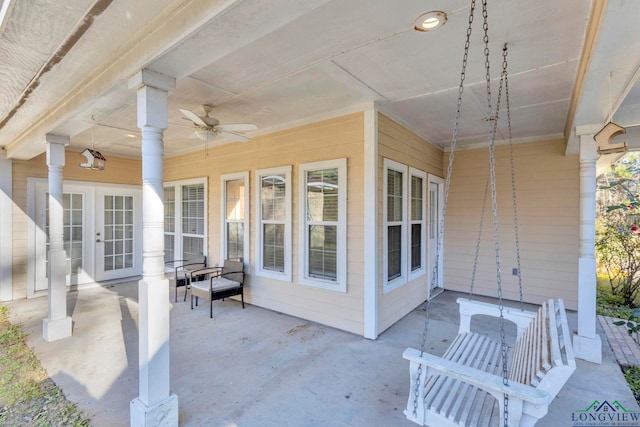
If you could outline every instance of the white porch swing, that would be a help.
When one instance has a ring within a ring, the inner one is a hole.
[[[497,210],[494,146],[494,137],[503,86],[504,86],[510,143],[512,138],[507,69],[507,44],[503,50],[503,66],[495,113],[489,119],[489,174],[486,185],[470,290],[472,297],[488,187],[491,188],[498,305],[490,304],[459,297],[460,323],[458,335],[441,358],[425,352],[429,323],[431,299],[427,302],[423,335],[420,350],[407,348],[402,356],[410,361],[410,391],[405,412],[408,419],[417,423],[434,427],[451,426],[532,426],[548,413],[548,406],[572,374],[576,367],[563,300],[550,300],[543,303],[537,312],[523,311],[522,306],[523,295],[521,279],[513,151],[511,147],[511,170],[516,248],[520,296],[520,309],[506,308],[503,304]],[[453,136],[446,179],[443,215],[436,247],[436,260],[441,252],[447,203],[453,166],[475,2],[471,0]],[[471,331],[471,318],[476,315],[489,315],[500,319],[500,343],[484,334]],[[489,67],[487,0],[482,0],[488,111],[492,113]],[[510,352],[505,338],[505,319],[516,324],[517,339]],[[433,281],[438,276],[434,270]]]

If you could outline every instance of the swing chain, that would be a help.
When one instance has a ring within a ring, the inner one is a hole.
[[[503,57],[502,70],[496,108],[496,117],[498,117],[503,89],[504,88],[508,129],[508,133],[510,161],[511,184],[512,190],[512,201],[514,224],[514,230],[516,254],[516,263],[518,282],[520,309],[524,311],[523,293],[519,237],[519,226],[518,224],[516,186],[514,157],[512,137],[512,130],[509,93],[508,76],[508,63],[507,59],[508,53],[508,45],[506,42],[503,47]]]
[[[466,35],[460,80],[458,91],[457,107],[451,145],[445,185],[444,198],[442,212],[436,246],[434,267],[430,287],[432,289],[437,280],[438,274],[438,263],[444,232],[444,220],[446,213],[447,204],[453,167],[455,149],[457,142],[457,137],[462,104],[462,97],[464,90],[464,83],[466,76],[466,69],[468,61],[468,57],[476,0],[471,0],[470,11]],[[421,357],[425,349],[430,317],[431,296],[427,301],[425,317],[425,321],[420,349]],[[417,417],[418,400],[419,394],[420,380],[423,370],[422,363],[417,368],[417,374],[415,382],[415,387],[413,407],[413,416]]]
[[[513,206],[514,228],[518,275],[519,293],[520,309],[524,311],[523,300],[523,291],[521,269],[520,247],[519,238],[518,209],[517,205],[515,172],[514,157],[512,138],[512,129],[509,92],[508,77],[507,67],[508,65],[507,60],[508,50],[506,42],[503,49],[503,65],[504,85],[508,127],[508,135],[510,146],[510,155],[511,177]]]
[[[494,236],[496,259],[496,275],[498,292],[500,319],[501,351],[503,384],[508,387],[507,354],[507,349],[504,325],[504,311],[501,277],[501,268],[498,220],[495,161],[495,136],[498,114],[498,104],[494,116],[490,116],[489,121],[489,145],[490,175],[492,195],[492,205]],[[491,86],[489,56],[489,48],[488,25],[487,0],[483,0],[483,26],[484,32],[486,80],[487,88],[487,104],[489,115],[492,111],[491,102]],[[509,423],[509,398],[507,394],[503,394],[503,399],[504,421],[503,426],[508,427]]]

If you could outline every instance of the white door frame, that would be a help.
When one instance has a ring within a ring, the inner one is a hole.
[[[134,216],[135,232],[134,249],[136,270],[131,272],[127,276],[137,276],[141,274],[142,255],[140,250],[142,233],[141,220],[141,188],[137,186],[110,184],[92,183],[76,181],[63,181],[63,193],[79,193],[84,195],[83,218],[84,231],[83,236],[83,268],[81,273],[75,277],[67,276],[67,285],[81,285],[95,283],[109,278],[103,276],[97,271],[96,254],[96,223],[99,217],[103,217],[103,213],[97,211],[102,205],[95,197],[102,197],[107,192],[123,192],[127,194],[135,194]],[[27,280],[27,297],[42,295],[47,293],[46,275],[43,270],[45,266],[46,235],[44,226],[46,222],[45,213],[46,194],[48,190],[48,180],[44,178],[27,178],[27,211],[29,219],[27,226],[27,251],[28,257]],[[113,277],[111,278],[121,278],[125,276]]]
[[[95,242],[95,264],[94,277],[96,282],[140,275],[142,271],[142,195],[140,187],[132,186],[114,186],[97,186],[95,189],[95,209],[93,242]],[[133,266],[130,268],[116,269],[109,271],[105,271],[104,259],[105,245],[105,223],[104,225],[105,213],[104,198],[109,195],[122,196],[131,196],[133,199]]]
[[[428,297],[431,298],[432,293],[436,294],[444,289],[443,260],[444,248],[444,241],[443,241],[438,255],[437,266],[437,279],[435,285],[436,292],[431,291],[435,290],[431,288],[434,266],[434,262],[437,240],[440,230],[444,206],[444,191],[445,179],[428,173],[428,199],[427,203],[428,209],[427,227],[428,247],[428,253],[427,260],[428,268],[427,275],[428,291]],[[437,204],[437,208],[435,211],[435,218],[433,218],[432,197],[432,191],[435,187],[437,194],[436,198]]]

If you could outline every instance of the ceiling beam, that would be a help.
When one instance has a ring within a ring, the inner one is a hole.
[[[603,21],[608,1],[606,0],[593,0],[591,13],[588,26],[585,35],[585,39],[571,98],[571,100],[564,131],[565,145],[565,151],[569,152],[569,147],[576,114],[579,105],[581,101],[584,87],[589,69]]]
[[[116,52],[115,57],[107,58],[102,67],[96,67],[96,71],[81,82],[67,95],[49,109],[49,113],[35,122],[13,141],[7,144],[6,149],[8,158],[29,159],[42,153],[43,149],[40,143],[42,136],[83,110],[120,83],[179,44],[218,15],[234,6],[241,0],[176,0],[173,5],[162,12]]]

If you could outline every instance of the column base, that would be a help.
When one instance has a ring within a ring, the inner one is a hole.
[[[179,423],[178,396],[174,394],[169,396],[164,400],[151,406],[147,406],[138,397],[130,402],[130,427],[177,427]]]
[[[596,334],[595,337],[589,337],[577,335],[573,335],[573,349],[575,357],[590,362],[600,364],[602,363],[602,344],[600,336]]]
[[[52,320],[48,318],[43,319],[43,339],[47,342],[51,342],[70,337],[72,336],[72,328],[73,322],[71,317],[67,316],[67,317],[59,319]]]

